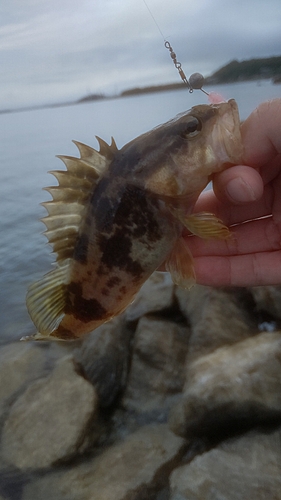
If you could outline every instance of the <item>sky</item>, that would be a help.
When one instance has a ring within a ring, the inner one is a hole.
[[[169,2],[162,0],[145,0],[160,29],[155,24],[143,0],[3,0],[0,5],[0,109],[15,108],[24,106],[71,101],[93,93],[112,95],[133,87],[162,84],[180,81],[168,51],[164,46],[164,39],[168,40],[174,49],[187,77],[194,72],[200,72],[205,76],[234,59],[240,60],[281,55],[281,0],[173,0]]]

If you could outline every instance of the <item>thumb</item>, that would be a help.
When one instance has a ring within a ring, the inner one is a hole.
[[[221,202],[229,201],[235,204],[242,204],[255,201],[261,198],[263,193],[263,182],[259,173],[253,168],[247,166],[239,165],[230,168],[214,176],[213,183],[213,188],[216,196]]]

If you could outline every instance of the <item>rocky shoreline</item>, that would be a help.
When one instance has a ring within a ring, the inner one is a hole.
[[[99,328],[82,342],[64,343],[13,343],[0,348],[0,500],[249,500],[281,500],[281,287],[259,287],[248,289],[218,289],[196,286],[190,291],[176,287],[167,274],[155,273],[142,289],[135,301],[122,316]]]

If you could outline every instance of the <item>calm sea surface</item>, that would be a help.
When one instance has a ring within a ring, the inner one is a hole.
[[[40,202],[50,199],[49,193],[42,191],[42,187],[54,184],[55,178],[46,172],[50,170],[63,168],[63,164],[55,158],[55,154],[77,155],[76,147],[70,141],[74,139],[96,147],[95,133],[108,142],[113,135],[119,148],[133,138],[197,104],[207,101],[199,90],[191,94],[184,90],[102,101],[66,107],[0,115],[0,156],[1,160],[0,173],[0,194],[1,206],[0,229],[0,343],[33,333],[34,329],[25,307],[25,298],[27,286],[50,269],[50,263],[54,260],[50,253],[50,247],[42,233],[45,226],[38,220],[45,215],[45,210],[40,206]],[[235,98],[239,106],[241,118],[245,119],[258,103],[273,97],[281,97],[281,86],[273,85],[266,80],[260,83],[252,82],[218,86],[211,89],[222,94],[226,98]]]

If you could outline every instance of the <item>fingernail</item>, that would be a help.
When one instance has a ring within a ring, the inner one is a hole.
[[[237,203],[242,203],[246,202],[255,201],[257,198],[255,193],[252,187],[244,181],[245,180],[240,177],[236,177],[238,178],[233,179],[227,184],[226,189],[228,195],[231,200]]]

